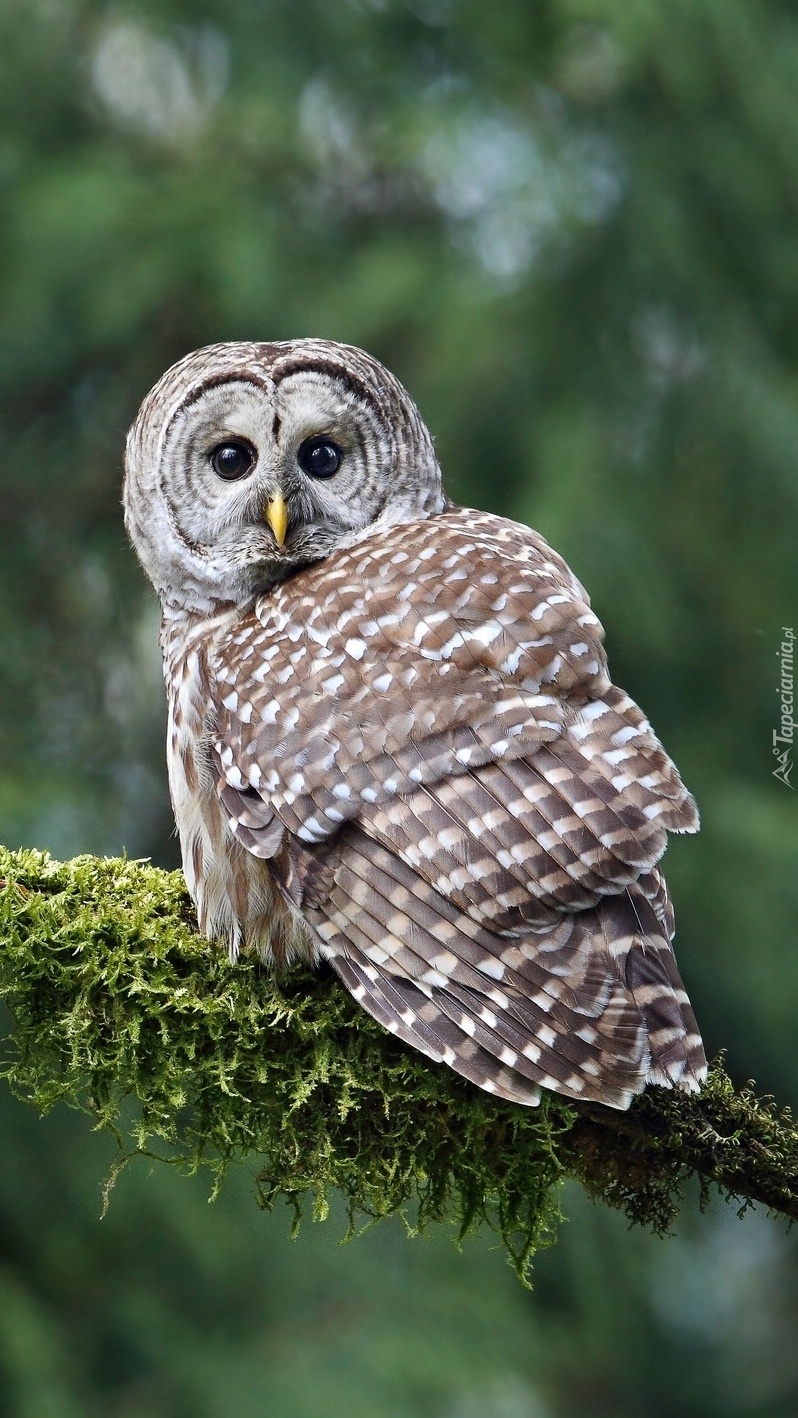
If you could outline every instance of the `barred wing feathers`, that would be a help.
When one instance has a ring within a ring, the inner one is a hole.
[[[540,1086],[624,1108],[647,1080],[694,1089],[705,1072],[703,1050],[671,949],[672,924],[665,886],[656,868],[668,831],[696,830],[693,802],[637,706],[608,680],[600,626],[578,581],[536,533],[485,514],[450,508],[436,517],[371,532],[332,559],[308,568],[262,597],[210,660],[217,704],[216,758],[222,804],[243,847],[266,860],[350,991],[387,1029],[501,1097],[534,1103]]]

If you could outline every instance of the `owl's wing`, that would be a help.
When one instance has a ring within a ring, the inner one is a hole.
[[[313,924],[323,948],[358,999],[390,1029],[504,1096],[520,1097],[538,1083],[623,1106],[648,1076],[688,1083],[702,1063],[695,1053],[695,1027],[673,960],[659,879],[650,872],[664,849],[666,830],[694,830],[696,811],[673,766],[633,702],[609,684],[599,626],[580,584],[535,533],[485,515],[453,510],[432,519],[377,533],[276,588],[220,649],[210,668],[217,684],[219,789],[232,827],[248,850],[270,859],[286,893]]]

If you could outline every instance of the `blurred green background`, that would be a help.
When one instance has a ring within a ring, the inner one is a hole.
[[[781,628],[798,623],[798,11],[781,0],[266,0],[160,0],[111,6],[89,0],[3,0],[0,12],[0,537],[0,841],[70,854],[127,852],[177,865],[166,786],[156,608],[124,539],[119,502],[123,436],[144,393],[169,363],[204,342],[317,334],[366,346],[412,390],[435,435],[452,496],[532,523],[571,561],[606,626],[613,677],[644,705],[703,808],[702,837],[673,843],[668,857],[682,967],[711,1051],[727,1046],[729,1071],[788,1102],[798,1097],[797,800],[772,774]],[[0,1089],[0,1413],[5,1418],[322,1418],[335,1413],[384,1418],[792,1418],[798,1410],[798,1252],[777,1222],[717,1206],[701,1217],[691,1193],[677,1238],[657,1241],[568,1193],[562,1239],[536,1263],[534,1294],[525,1293],[488,1237],[457,1250],[446,1232],[409,1241],[400,1226],[382,1225],[342,1249],[343,1216],[289,1240],[287,1215],[260,1215],[246,1166],[209,1207],[209,1181],[142,1164],[124,1175],[101,1222],[100,1187],[112,1149],[67,1112],[41,1121]]]

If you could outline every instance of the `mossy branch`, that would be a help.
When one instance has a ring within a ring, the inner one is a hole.
[[[139,862],[81,857],[62,865],[41,852],[0,850],[0,993],[16,1020],[1,1069],[15,1093],[45,1111],[61,1100],[87,1111],[119,1140],[120,1159],[146,1152],[193,1170],[206,1163],[221,1177],[233,1159],[256,1159],[260,1199],[267,1207],[283,1196],[298,1215],[308,1195],[319,1218],[334,1187],[348,1198],[351,1216],[382,1217],[408,1206],[415,1223],[452,1219],[463,1233],[484,1220],[497,1227],[521,1274],[535,1249],[553,1239],[559,1218],[558,1183],[575,1176],[591,1194],[660,1232],[669,1229],[678,1210],[685,1178],[697,1175],[704,1200],[714,1186],[745,1205],[757,1201],[793,1220],[798,1216],[798,1133],[788,1112],[733,1086],[718,1062],[699,1098],[652,1088],[626,1114],[548,1096],[537,1110],[501,1103],[396,1042],[356,1006],[330,973],[295,970],[275,978],[250,958],[233,965],[197,934],[182,878]]]

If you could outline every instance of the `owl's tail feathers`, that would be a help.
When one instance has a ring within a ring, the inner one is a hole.
[[[698,1087],[704,1065],[700,1039],[671,953],[666,924],[667,904],[658,874],[587,911],[563,913],[553,927],[503,938],[477,925],[378,843],[351,829],[328,896],[311,913],[321,950],[352,994],[385,1028],[432,1059],[443,1062],[490,1093],[517,1103],[535,1104],[542,1086],[562,1095],[624,1109],[649,1081],[688,1089]]]
[[[456,1020],[441,1006],[440,991],[428,996],[409,980],[395,977],[370,965],[366,960],[348,953],[325,952],[342,981],[353,996],[384,1028],[436,1062],[448,1064],[452,1069],[484,1090],[508,1101],[534,1107],[540,1102],[541,1088],[513,1068],[500,1062],[493,1051],[485,1049],[463,1029],[461,1012]]]
[[[670,941],[672,930],[672,914],[664,882],[659,872],[655,870],[639,879],[635,885],[620,895],[603,902],[597,910],[605,937],[618,961],[623,963],[623,980],[645,1026],[651,1059],[644,1079],[647,1083],[696,1093],[707,1076],[707,1060],[693,1009],[682,982]]]

